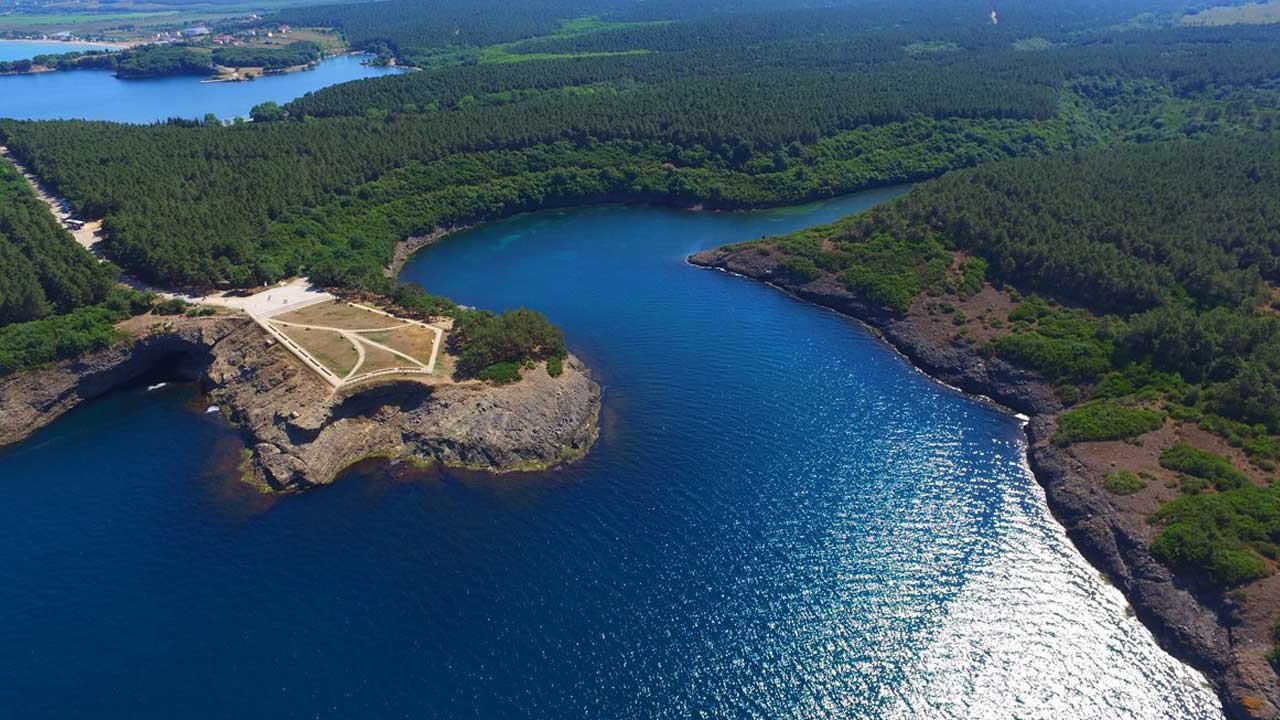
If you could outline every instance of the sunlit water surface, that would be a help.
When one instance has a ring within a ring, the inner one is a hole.
[[[687,266],[683,258],[699,249],[828,221],[893,195],[884,190],[801,208],[746,214],[703,214],[651,208],[613,207],[538,213],[464,232],[420,254],[403,274],[464,302],[496,310],[527,304],[550,313],[606,388],[602,437],[585,462],[544,477],[491,479],[411,472],[402,465],[359,467],[328,489],[271,502],[229,480],[240,454],[235,437],[188,388],[131,389],[84,408],[0,456],[0,614],[1,717],[893,718],[1221,718],[1200,676],[1163,653],[1113,589],[1072,549],[1025,467],[1018,421],[929,381],[853,322],[747,280]]]
[[[171,117],[202,118],[209,112],[227,121],[236,117],[248,118],[252,107],[266,101],[284,103],[312,91],[343,82],[399,72],[396,68],[365,66],[366,56],[344,55],[322,60],[315,68],[305,71],[271,75],[244,82],[204,82],[197,76],[181,76],[128,80],[118,79],[108,70],[83,70],[0,76],[0,117],[24,119],[82,119],[140,123],[163,121]]]

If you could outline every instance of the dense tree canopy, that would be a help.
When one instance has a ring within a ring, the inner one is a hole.
[[[279,70],[291,67],[305,65],[320,59],[322,55],[322,49],[317,43],[306,41],[298,41],[276,48],[232,47],[217,47],[212,52],[212,61],[218,65],[234,67],[260,67],[266,70]]]
[[[95,303],[103,299],[111,286],[113,273],[80,247],[58,224],[45,205],[32,194],[25,181],[7,162],[0,162],[0,268],[5,269],[0,275],[0,325],[39,318],[54,312],[66,312],[80,306]]]

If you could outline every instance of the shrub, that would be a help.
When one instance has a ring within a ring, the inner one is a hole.
[[[484,368],[476,374],[479,379],[499,384],[507,384],[516,382],[521,380],[520,363],[512,362],[494,363]]]
[[[156,304],[153,309],[157,315],[175,315],[184,314],[188,308],[188,304],[182,300],[177,298],[167,299]]]
[[[1268,651],[1265,657],[1277,673],[1280,673],[1280,620],[1271,628],[1271,639],[1273,643],[1273,647]]]
[[[1021,322],[1034,323],[1042,317],[1050,315],[1053,311],[1046,301],[1037,296],[1030,296],[1011,311],[1008,317],[1011,322]]]
[[[1064,445],[1075,442],[1113,440],[1135,437],[1160,428],[1165,421],[1165,414],[1159,411],[1125,406],[1112,401],[1092,401],[1061,415],[1058,430],[1054,437],[1055,444]]]
[[[1234,545],[1201,525],[1185,523],[1172,525],[1161,532],[1152,546],[1152,551],[1159,560],[1172,568],[1197,572],[1203,575],[1212,585],[1220,587],[1231,587],[1264,577],[1268,574],[1264,561],[1244,548]]]
[[[988,264],[983,258],[972,258],[965,262],[962,268],[962,275],[956,291],[959,296],[963,298],[971,297],[981,291],[986,281],[988,268]]]
[[[1162,451],[1159,458],[1160,465],[1168,469],[1187,474],[1206,481],[1220,490],[1237,489],[1248,485],[1248,478],[1242,473],[1233,467],[1229,460],[1221,456],[1194,447],[1184,442],[1180,442]]]
[[[1094,341],[1074,338],[1052,338],[1037,332],[1021,332],[998,338],[994,344],[997,354],[1008,360],[1043,373],[1048,379],[1076,382],[1090,380],[1106,372],[1111,366],[1108,348]]]
[[[1248,486],[1236,490],[1182,497],[1163,506],[1155,513],[1155,520],[1165,525],[1151,548],[1158,560],[1173,568],[1197,573],[1214,586],[1229,587],[1260,578],[1270,574],[1266,564],[1256,551],[1258,544],[1273,544],[1280,536],[1280,488]]]
[[[1117,495],[1130,495],[1147,488],[1147,482],[1130,471],[1120,471],[1110,474],[1105,478],[1104,485],[1107,490]]]
[[[1093,398],[1121,398],[1145,390],[1154,390],[1159,393],[1174,394],[1185,392],[1186,383],[1175,373],[1153,371],[1147,363],[1130,363],[1121,370],[1109,373],[1103,377],[1094,389]]]
[[[563,372],[563,359],[559,357],[552,357],[547,362],[547,372],[552,377],[559,377]]]

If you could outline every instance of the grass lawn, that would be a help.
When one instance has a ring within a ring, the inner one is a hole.
[[[278,325],[276,327],[288,337],[306,350],[312,357],[341,378],[345,378],[355,366],[358,360],[358,353],[352,343],[337,332]]]
[[[435,334],[427,329],[414,325],[393,330],[374,333],[364,333],[362,336],[418,359],[424,363],[429,363],[435,340]]]

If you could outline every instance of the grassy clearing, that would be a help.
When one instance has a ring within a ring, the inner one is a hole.
[[[412,370],[419,370],[419,367],[408,361],[387,351],[375,347],[365,346],[366,356],[365,362],[361,365],[359,373],[361,375],[382,370],[397,368],[404,368]]]
[[[477,57],[479,64],[492,64],[513,63],[533,61],[570,59],[648,54],[652,51],[642,49],[614,52],[558,53],[515,53],[510,51],[509,46],[489,46],[481,50]]]
[[[47,27],[56,27],[60,29],[72,29],[87,25],[120,24],[134,23],[141,20],[155,20],[160,19],[173,20],[178,17],[178,13],[170,11],[162,12],[96,13],[49,13],[0,16],[0,30],[17,29],[28,30]]]
[[[345,377],[355,366],[358,360],[358,353],[352,343],[337,332],[276,325],[284,334],[303,348],[310,355],[340,378]]]
[[[435,334],[429,330],[415,325],[405,327],[392,330],[373,333],[363,333],[361,336],[416,358],[425,364],[430,360],[435,341]]]

